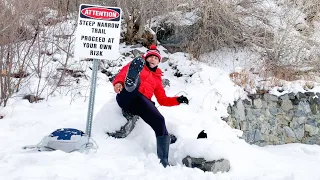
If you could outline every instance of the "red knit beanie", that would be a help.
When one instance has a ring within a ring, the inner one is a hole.
[[[144,55],[145,59],[148,59],[146,58],[152,55],[153,55],[158,57],[160,62],[161,62],[161,58],[162,59],[160,54],[159,50],[158,50],[156,45],[152,44],[149,49]]]

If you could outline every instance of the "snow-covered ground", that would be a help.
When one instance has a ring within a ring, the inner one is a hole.
[[[168,130],[178,138],[177,142],[170,146],[169,162],[173,165],[164,169],[156,156],[156,141],[153,130],[140,118],[136,126],[129,136],[123,139],[116,139],[108,136],[105,132],[112,132],[117,130],[126,122],[115,100],[116,95],[111,84],[105,74],[98,73],[92,132],[92,137],[99,146],[98,150],[83,154],[77,152],[71,153],[65,153],[61,151],[43,152],[21,149],[26,145],[37,144],[42,138],[59,128],[75,128],[85,131],[86,126],[90,80],[81,79],[77,85],[73,77],[66,77],[71,87],[64,87],[47,100],[32,104],[25,100],[21,100],[20,95],[36,91],[39,81],[34,75],[25,87],[9,101],[7,107],[0,107],[0,116],[5,116],[0,121],[0,180],[91,180],[158,179],[215,180],[320,180],[320,146],[316,145],[293,144],[261,147],[250,145],[241,139],[242,132],[229,127],[221,118],[227,116],[227,106],[239,98],[244,98],[246,94],[243,89],[235,85],[229,78],[229,73],[246,68],[252,68],[259,58],[259,53],[245,48],[239,48],[235,50],[227,48],[201,55],[201,61],[207,64],[189,60],[188,54],[182,53],[166,54],[163,47],[160,47],[162,56],[170,59],[159,65],[164,72],[164,78],[170,79],[170,87],[166,87],[167,96],[184,95],[190,99],[189,105],[183,105],[172,107],[165,107],[157,106],[165,118]],[[66,53],[53,45],[51,41],[57,44],[65,50],[68,45],[69,41],[53,37],[72,34],[75,22],[71,20],[48,28],[44,33],[48,44],[40,44],[44,51],[54,55],[45,59],[48,64],[48,72],[44,71],[43,77],[49,76],[51,71],[62,66],[67,57]],[[273,1],[261,1],[260,6],[252,6],[270,13],[266,19],[270,21],[276,32],[285,33],[287,19],[293,18],[295,23],[305,27],[304,14],[297,10],[285,11]],[[229,172],[216,174],[186,167],[180,161],[188,155],[195,157],[204,157],[207,161],[223,158],[230,160],[231,168]],[[173,22],[182,25],[191,25],[199,18],[192,12],[183,13],[179,12],[174,12],[167,15],[177,17]],[[275,86],[270,92],[277,95],[290,92],[304,91],[302,82],[290,82],[283,85],[281,94]],[[43,78],[40,82],[41,97],[46,97],[55,86],[55,81]],[[86,70],[85,74],[90,76],[91,72],[88,67],[90,63],[70,58],[69,64],[73,69]],[[320,30],[315,28],[312,40],[319,42],[320,36]],[[208,135],[208,139],[196,139],[198,134],[203,129]],[[131,47],[122,44],[120,48],[121,53],[131,52]],[[247,23],[252,24],[261,23],[259,19],[249,18]],[[316,85],[311,91],[320,92],[320,86]],[[166,16],[154,18],[153,25]],[[126,63],[132,59],[128,57],[120,60]],[[111,72],[115,72],[121,67],[113,67]],[[178,70],[182,77],[173,76]],[[295,34],[294,27],[290,27],[291,33]],[[314,22],[314,26],[318,27],[319,23]],[[141,46],[140,51],[147,50]],[[48,17],[57,15],[50,13]]]
[[[320,146],[314,145],[293,144],[278,146],[259,147],[245,143],[240,137],[241,131],[230,128],[220,117],[227,115],[226,108],[228,104],[245,95],[244,91],[230,81],[228,72],[220,69],[207,66],[201,63],[188,61],[186,55],[181,53],[163,55],[171,59],[160,65],[164,72],[164,78],[168,78],[171,82],[171,86],[166,88],[167,95],[171,96],[179,94],[186,95],[190,100],[190,104],[173,107],[159,107],[160,112],[164,115],[169,132],[177,136],[178,141],[170,146],[169,162],[174,166],[163,168],[156,156],[156,145],[154,133],[150,127],[140,119],[132,132],[127,138],[117,139],[107,136],[104,132],[117,130],[126,121],[117,105],[111,83],[107,81],[104,74],[99,73],[92,131],[92,137],[97,143],[99,147],[97,151],[91,151],[87,154],[75,153],[65,153],[60,151],[50,152],[40,152],[23,150],[21,146],[38,143],[42,137],[59,128],[76,128],[85,131],[88,102],[88,98],[82,97],[74,98],[69,96],[49,98],[49,100],[34,104],[30,104],[27,100],[11,99],[8,106],[0,109],[0,113],[6,117],[0,120],[0,175],[2,180],[87,180],[158,179],[243,179],[250,180],[263,179],[267,180],[274,179],[285,180],[320,179]],[[195,157],[203,157],[209,160],[224,158],[229,159],[231,166],[230,172],[215,174],[185,167],[180,160],[189,155]],[[201,130],[205,130],[208,135],[208,139],[195,139]],[[179,78],[173,76],[175,64],[184,76]],[[122,47],[122,51],[131,49]]]

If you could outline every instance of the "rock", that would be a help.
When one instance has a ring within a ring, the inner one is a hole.
[[[298,110],[300,109],[296,110],[294,116],[299,117],[301,117],[306,116],[306,112],[302,110]]]
[[[309,118],[309,120],[308,118],[306,124],[317,127],[319,123],[320,122],[318,122],[314,119]]]
[[[235,123],[234,125],[235,119],[230,116],[229,115],[227,123],[231,128],[235,128]]]
[[[295,29],[300,32],[306,31],[308,28],[306,24],[302,23],[298,23],[294,25]]]
[[[102,71],[101,69],[101,73],[105,74],[107,77],[112,77],[113,75],[111,71],[104,69]]]
[[[229,106],[227,111],[229,115],[226,122],[232,127],[243,131],[243,135],[242,137],[247,143],[254,144],[261,146],[268,145],[274,145],[290,143],[311,143],[315,144],[320,143],[315,137],[320,137],[320,93],[318,93],[319,97],[317,97],[312,93],[299,93],[295,95],[292,93],[278,97],[268,94],[263,94],[259,95],[255,94],[249,96],[252,100],[251,102],[247,100],[241,100],[235,101],[233,106]]]
[[[246,119],[244,110],[244,106],[241,100],[239,100],[238,102],[237,100],[235,111],[235,118],[240,120],[244,120]]]
[[[157,38],[162,44],[164,46],[163,42],[164,43],[167,43],[169,41],[178,42],[176,41],[180,42],[182,40],[175,40],[177,39],[173,38],[176,30],[176,26],[172,23],[168,22],[160,22],[160,24],[158,26],[158,30],[154,29],[155,32],[157,32],[156,34]],[[170,43],[171,45],[171,42]]]
[[[188,156],[182,160],[182,162],[183,164],[188,167],[193,168],[198,168],[206,172],[207,171],[215,173],[220,172],[229,172],[230,168],[230,163],[229,161],[225,159],[221,159],[212,161],[207,161],[203,158],[195,158]]]
[[[245,131],[246,131],[250,130],[250,126],[248,125],[251,124],[247,121],[241,121],[240,124],[240,130]]]
[[[128,136],[134,128],[137,120],[139,119],[139,116],[135,115],[132,114],[124,110],[122,110],[122,112],[123,116],[127,119],[127,123],[123,126],[118,131],[111,133],[107,132],[108,135],[111,136],[115,138],[124,138]]]
[[[246,142],[250,143],[251,144],[255,142],[255,131],[244,131],[245,138]]]
[[[257,129],[254,131],[254,142],[257,142],[263,140],[262,137],[261,131]]]
[[[302,100],[307,98],[305,94],[300,92],[298,92],[296,96],[298,100]]]
[[[31,103],[37,102],[41,100],[44,100],[44,98],[41,98],[34,95],[26,95],[21,99],[26,99]]]
[[[131,48],[138,48],[143,47],[143,45],[138,43],[139,44],[132,45]]]
[[[172,144],[176,142],[177,140],[176,136],[173,134],[169,133],[170,139],[170,144]]]
[[[296,97],[294,93],[289,93],[288,95],[290,100],[296,99]]]
[[[319,128],[308,124],[305,124],[305,131],[309,133],[309,136],[314,136],[318,134],[319,132]]]
[[[281,104],[281,109],[286,112],[292,109],[293,107],[293,105],[291,101],[289,100],[283,100]]]
[[[317,98],[311,98],[309,99],[310,109],[313,114],[318,114],[320,109],[319,108],[318,104],[320,100],[320,99],[316,97]]]
[[[316,104],[312,104],[311,106],[310,104],[310,109],[313,114],[319,114],[319,110],[320,110]]]
[[[232,107],[229,105],[227,108],[227,113],[230,115],[232,115]]]
[[[267,104],[268,107],[273,107],[278,108],[279,107],[278,102],[270,101],[268,101]]]
[[[121,54],[126,57],[128,57],[132,54],[128,52]]]
[[[272,116],[274,116],[278,115],[280,111],[279,110],[278,108],[270,107],[271,108],[267,109]]]
[[[182,3],[184,4],[179,4],[176,8],[175,7],[176,11],[188,12],[192,10],[192,7],[187,3]]]
[[[305,134],[305,130],[304,125],[300,125],[298,128],[294,128],[293,131],[295,132],[296,138],[300,141],[301,141]]]
[[[234,121],[233,124],[236,129],[241,129],[241,126],[240,121]]]
[[[314,99],[317,105],[320,105],[320,97],[318,98],[316,98]]]
[[[83,70],[76,70],[65,68],[57,68],[57,72],[58,71],[65,73],[65,74],[75,78],[83,77],[86,78],[85,71]],[[92,69],[90,66],[89,68],[92,70]]]
[[[269,106],[267,101],[263,100],[262,101],[262,109],[267,109]]]
[[[291,101],[293,105],[297,105],[301,102],[297,99],[293,99],[292,101],[291,99]]]
[[[283,128],[286,136],[287,137],[294,139],[296,138],[294,131],[289,127],[288,126],[284,126]]]
[[[284,144],[282,143],[281,143],[279,137],[278,137],[274,135],[267,136],[269,137],[269,143],[275,145],[280,144]]]
[[[248,95],[249,98],[253,100],[256,99],[260,99],[261,98],[261,94],[252,94]]]
[[[299,125],[303,124],[307,122],[307,118],[305,117],[293,117],[292,122],[293,125]]]
[[[297,140],[295,134],[292,129],[286,126],[285,128],[284,126],[284,132],[285,130],[284,137],[284,141],[286,144],[289,143],[293,143],[297,142]]]
[[[304,137],[304,131],[305,133],[304,126],[303,117],[297,118],[295,116],[290,124],[290,127],[294,132],[297,139],[300,140]]]
[[[243,102],[244,107],[247,108],[251,108],[252,104],[250,103],[252,102],[247,99],[244,99]]]
[[[311,112],[310,106],[308,102],[306,101],[300,101],[300,102],[297,108],[299,110],[301,110],[305,112],[305,114],[307,114]]]
[[[134,49],[130,52],[135,56],[133,57],[139,57],[143,55],[144,53],[136,49]]]
[[[264,94],[264,100],[267,101],[272,101],[277,102],[278,101],[278,97],[274,95],[270,94]]]
[[[251,109],[247,108],[249,109],[245,109],[245,115],[247,120],[252,121],[259,119],[257,118],[260,117],[261,110],[259,109]]]
[[[275,129],[272,128],[276,128],[276,127],[278,124],[278,120],[274,117],[273,117],[268,120],[270,121],[268,121],[271,127],[270,131],[271,129],[271,131]]]
[[[163,79],[162,82],[164,88],[168,86],[170,87],[170,81],[167,79]]]
[[[207,138],[207,133],[203,132],[206,130],[203,130],[198,134],[197,139],[206,138]]]
[[[286,126],[278,126],[275,133],[278,137],[280,137],[285,134],[285,132],[284,127]]]
[[[163,49],[163,52],[167,54],[170,52],[166,49]]]
[[[221,117],[221,120],[227,122],[228,121],[228,117]]]
[[[312,137],[308,137],[303,140],[302,142],[308,144],[315,144],[320,145],[320,134],[317,135]]]
[[[228,160],[224,159],[219,159],[221,160],[211,161],[205,162],[204,167],[204,171],[209,171],[214,173],[221,172],[229,172],[230,168],[230,162]]]
[[[203,158],[193,158],[189,156],[185,157],[182,161],[182,163],[188,167],[195,168],[201,168],[205,162],[206,160]]]
[[[304,138],[305,132],[304,123],[306,123],[306,117],[293,117],[292,122],[290,124],[291,129],[294,131],[295,135],[298,140],[302,140],[303,136]]]
[[[289,100],[289,96],[290,95],[286,94],[279,97],[279,99],[283,101],[288,101]]]
[[[306,97],[307,96],[311,96],[311,97],[315,96],[315,93],[313,92],[305,92]]]
[[[169,60],[169,58],[165,57],[163,57],[161,61],[163,63]]]
[[[265,120],[261,125],[260,136],[262,136],[262,134],[269,134],[271,126],[270,127],[269,121]],[[260,139],[263,140],[265,139]],[[256,135],[257,137],[257,134]]]
[[[109,81],[112,82],[113,82],[113,81],[115,78],[117,74],[113,74],[115,75],[109,76]]]
[[[278,125],[288,125],[290,120],[290,119],[287,118],[287,116],[280,114],[281,115],[277,115],[276,118],[278,121]]]
[[[261,109],[262,107],[262,100],[260,99],[254,99],[253,102],[253,107],[256,109]]]

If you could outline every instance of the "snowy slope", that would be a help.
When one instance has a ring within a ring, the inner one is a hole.
[[[120,110],[115,101],[115,95],[111,83],[107,82],[104,74],[99,73],[98,85],[96,95],[94,118],[92,132],[92,136],[99,146],[97,152],[92,151],[88,154],[55,152],[38,152],[21,150],[21,146],[38,143],[43,136],[47,135],[58,128],[69,127],[85,130],[88,101],[83,96],[75,99],[69,96],[51,98],[47,101],[35,104],[31,104],[25,100],[11,100],[8,107],[0,109],[5,118],[0,120],[0,173],[1,179],[10,180],[65,180],[140,179],[267,179],[281,179],[285,180],[298,179],[320,179],[318,167],[320,163],[320,147],[315,145],[289,144],[291,145],[260,147],[249,145],[239,138],[242,132],[230,128],[220,117],[227,115],[226,108],[228,104],[245,95],[242,89],[234,85],[230,80],[227,72],[199,63],[188,61],[187,55],[180,53],[164,55],[171,59],[160,66],[165,73],[164,78],[170,79],[172,85],[166,88],[168,96],[183,94],[190,98],[190,105],[182,105],[174,107],[158,107],[165,117],[169,132],[175,134],[179,140],[170,147],[170,163],[175,165],[165,169],[158,163],[154,133],[150,127],[140,119],[131,134],[126,139],[115,139],[106,135],[105,131],[114,131],[126,122]],[[208,160],[227,158],[231,164],[231,172],[214,174],[184,167],[180,161],[187,155],[195,157],[204,157]],[[209,139],[196,139],[197,135],[202,130],[206,130]],[[172,75],[177,71],[172,67],[176,65],[183,76],[178,78]],[[122,48],[122,51],[129,51],[131,48]]]

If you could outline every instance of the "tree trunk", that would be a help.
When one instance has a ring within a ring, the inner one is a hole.
[[[134,36],[135,30],[134,24],[132,19],[128,21],[127,22],[127,31],[125,35],[125,40],[130,43],[133,43]]]

